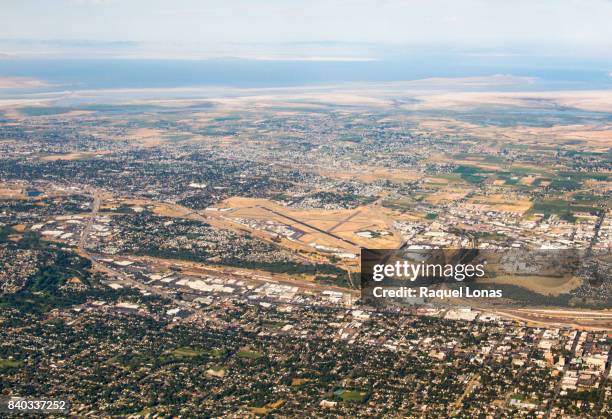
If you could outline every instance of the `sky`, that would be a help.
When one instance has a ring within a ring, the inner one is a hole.
[[[109,54],[174,55],[238,56],[247,55],[256,58],[290,57],[324,59],[339,56],[345,59],[368,59],[383,54],[392,54],[405,48],[430,48],[474,50],[498,55],[520,53],[603,56],[612,54],[612,0],[233,0],[0,0],[0,53],[51,53],[72,48],[77,51],[85,46],[89,52],[96,48]]]

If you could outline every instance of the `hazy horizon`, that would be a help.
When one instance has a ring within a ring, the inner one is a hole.
[[[304,3],[292,1],[268,0],[254,2],[241,0],[211,1],[181,0],[172,2],[161,0],[57,0],[49,8],[49,2],[26,0],[18,2],[5,1],[0,20],[0,57],[11,58],[170,58],[193,59],[230,57],[266,60],[350,61],[385,60],[417,54],[454,54],[465,58],[502,57],[529,59],[536,57],[588,58],[606,62],[612,72],[612,27],[608,24],[612,14],[612,0],[577,0],[499,1],[468,0],[460,2],[448,0],[417,1],[383,0],[315,0]]]
[[[0,78],[27,78],[26,87],[47,90],[61,89],[150,88],[201,86],[264,87],[318,85],[354,82],[400,82],[434,78],[490,77],[496,75],[530,78],[530,82],[501,86],[502,90],[538,90],[607,89],[612,87],[612,27],[608,24],[612,13],[612,0],[561,1],[545,0],[516,2],[469,0],[460,3],[448,0],[418,1],[376,0],[316,0],[305,3],[275,0],[258,1],[230,0],[226,1],[58,0],[50,8],[48,2],[26,0],[18,2],[5,1],[0,20]],[[10,82],[0,87],[0,95],[11,94]]]

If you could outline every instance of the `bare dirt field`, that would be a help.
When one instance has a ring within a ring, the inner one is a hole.
[[[85,159],[97,156],[98,155],[108,154],[112,151],[98,151],[94,152],[83,152],[62,154],[58,154],[48,155],[41,157],[41,160],[46,161],[71,161]]]
[[[23,189],[18,188],[10,186],[4,186],[0,185],[0,198],[20,199],[24,199],[26,197],[24,193]]]
[[[603,152],[609,149],[612,138],[612,124],[603,123],[588,125],[556,125],[548,127],[514,126],[508,127],[490,125],[486,126],[478,125],[450,118],[438,118],[434,119],[420,119],[415,121],[424,133],[439,133],[462,136],[467,132],[476,138],[487,140],[494,138],[510,143],[542,146],[547,145],[557,145],[559,141],[580,141],[575,145],[565,145],[569,148],[583,149],[587,147],[590,151]],[[496,170],[501,169],[499,165],[483,162],[476,159],[468,160],[454,159],[455,163],[466,164],[478,163],[479,167]]]
[[[478,105],[489,105],[533,107],[539,100],[542,106],[551,105],[561,105],[589,111],[612,111],[612,94],[608,89],[595,91],[559,91],[537,92],[436,92],[422,93],[417,96],[418,102],[404,106],[412,110],[450,108],[466,108]]]
[[[162,145],[163,141],[162,136],[163,132],[155,129],[147,128],[138,128],[130,132],[129,139],[139,145],[147,147]]]
[[[451,188],[446,188],[436,192],[435,192],[426,196],[425,201],[432,204],[436,205],[454,201],[462,199],[469,193],[469,189]]]
[[[517,213],[522,215],[530,209],[532,205],[531,201],[527,198],[516,195],[510,195],[494,194],[492,195],[481,195],[475,196],[469,199],[468,203],[475,205],[486,211],[490,210],[512,212]]]
[[[582,285],[582,279],[575,277],[568,278],[558,277],[536,276],[496,276],[495,278],[479,279],[479,282],[486,284],[503,284],[514,285],[522,287],[543,295],[556,296],[572,291]]]

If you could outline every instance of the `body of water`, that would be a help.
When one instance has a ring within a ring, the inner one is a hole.
[[[417,57],[376,61],[275,61],[232,59],[190,60],[89,59],[85,60],[67,59],[0,59],[0,76],[36,78],[54,85],[49,91],[60,86],[67,89],[164,88],[195,86],[272,87],[332,84],[348,82],[387,82],[406,81],[437,77],[473,77],[500,74],[538,78],[535,83],[510,86],[499,86],[494,90],[555,90],[612,88],[611,69],[600,63],[573,63],[565,61],[546,60],[522,61],[503,58],[484,60],[449,57]],[[484,87],[473,87],[476,91]]]

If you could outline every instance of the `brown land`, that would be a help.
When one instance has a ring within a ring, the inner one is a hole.
[[[479,279],[479,282],[487,284],[503,284],[514,285],[522,287],[543,295],[554,296],[558,296],[562,294],[568,293],[582,285],[582,280],[577,277],[566,278],[562,277],[534,276],[511,276],[506,275],[493,278],[487,278]]]
[[[515,194],[506,195],[500,194],[494,194],[490,195],[480,195],[469,198],[468,203],[477,206],[485,211],[493,210],[498,211],[515,212],[513,213],[523,214],[531,208],[532,204],[530,200],[525,197],[522,197]]]
[[[48,155],[41,157],[41,160],[46,161],[69,161],[85,159],[97,156],[98,155],[102,155],[111,153],[111,151],[97,151],[95,152],[80,152],[74,153],[58,154]]]

